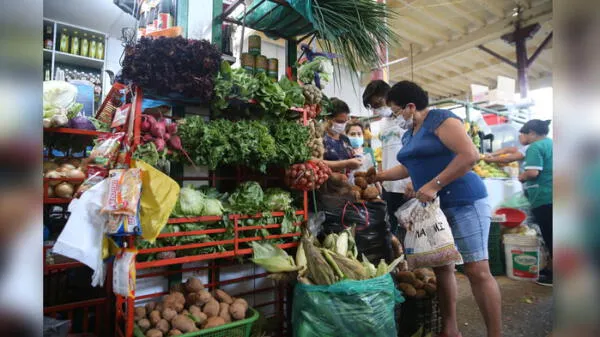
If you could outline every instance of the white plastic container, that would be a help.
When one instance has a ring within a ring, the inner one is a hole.
[[[505,250],[506,272],[508,277],[515,280],[536,281],[539,275],[540,251],[540,245],[537,236],[517,234],[505,234],[503,237]]]

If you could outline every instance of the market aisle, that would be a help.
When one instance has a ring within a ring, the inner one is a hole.
[[[519,337],[546,337],[550,335],[553,318],[553,288],[538,285],[532,282],[515,281],[505,277],[496,277],[501,289],[504,336]],[[457,304],[458,321],[463,337],[485,337],[485,326],[479,312],[473,296],[470,291],[468,279],[462,273],[457,273],[459,292]]]

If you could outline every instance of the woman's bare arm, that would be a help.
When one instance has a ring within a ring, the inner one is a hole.
[[[395,166],[387,170],[377,173],[376,178],[377,181],[391,181],[400,180],[409,177],[409,175],[408,171],[402,164]]]

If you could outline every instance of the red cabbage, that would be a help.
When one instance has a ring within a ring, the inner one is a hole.
[[[71,128],[78,129],[95,131],[96,129],[93,123],[85,117],[83,116],[77,116],[69,120],[68,127]]]

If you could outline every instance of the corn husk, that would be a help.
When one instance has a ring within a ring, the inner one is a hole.
[[[388,266],[385,260],[381,259],[379,264],[377,268],[376,274],[375,276],[377,277],[382,276],[388,273]]]
[[[318,285],[329,285],[336,282],[336,278],[334,272],[321,253],[320,249],[314,246],[308,239],[303,237],[302,240],[303,247],[306,255],[307,265],[307,271],[306,275],[309,280]]]
[[[371,263],[369,261],[363,253],[362,255],[362,264],[365,269],[366,275],[367,273],[368,278],[374,278],[377,272],[377,268]]]
[[[349,245],[348,244],[349,237],[348,233],[345,229],[337,238],[335,245],[335,252],[340,255],[345,256],[347,255]]]
[[[364,267],[359,261],[340,255],[331,253],[331,257],[343,274],[347,278],[355,280],[363,280],[368,278],[368,274]]]
[[[299,269],[296,265],[293,258],[287,254],[284,250],[271,244],[266,243],[252,242],[253,254],[252,262],[262,267],[270,273],[277,273],[297,271]]]

